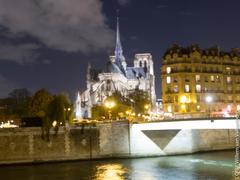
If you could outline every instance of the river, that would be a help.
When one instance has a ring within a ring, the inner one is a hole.
[[[3,180],[126,180],[199,180],[226,180],[233,179],[232,176],[234,168],[234,151],[217,151],[219,152],[201,153],[189,155],[185,155],[162,157],[127,159],[96,160],[90,161],[83,161],[41,164],[33,165],[0,166],[0,179]]]

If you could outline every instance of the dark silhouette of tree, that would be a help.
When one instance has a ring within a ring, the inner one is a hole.
[[[19,118],[23,117],[28,115],[28,108],[30,101],[31,97],[31,93],[25,88],[21,89],[15,89],[11,92],[9,94],[8,98],[6,98],[6,105],[8,113],[13,115]]]
[[[31,99],[30,103],[29,110],[30,115],[34,117],[38,117],[45,118],[46,116],[47,109],[49,105],[49,103],[53,100],[53,96],[45,89],[41,89],[37,91]]]
[[[137,89],[136,89],[130,93],[129,94],[127,97],[128,101],[130,101],[131,105],[134,110],[136,114],[140,113],[142,114],[146,112],[145,105],[149,105],[149,107],[151,103],[150,100],[148,93],[145,91]]]
[[[47,135],[49,135],[50,126],[51,127],[53,122],[56,121],[57,123],[55,127],[55,131],[57,135],[58,127],[60,124],[61,122],[64,126],[65,124],[65,122],[70,120],[70,119],[72,112],[71,104],[69,98],[64,94],[60,94],[54,96],[52,101],[49,104],[47,110],[47,115],[44,122],[45,127],[47,131]]]

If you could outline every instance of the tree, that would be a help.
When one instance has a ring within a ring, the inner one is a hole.
[[[29,108],[29,112],[31,116],[45,118],[46,116],[47,109],[49,105],[49,103],[53,100],[53,96],[45,89],[41,89],[37,91],[31,99]]]
[[[125,115],[124,114],[127,110],[131,109],[129,101],[123,96],[122,96],[120,92],[116,91],[111,96],[107,97],[105,101],[104,101],[102,105],[97,105],[92,108],[92,117],[95,119],[99,119],[103,117],[108,117],[110,112],[113,119],[115,119]],[[104,106],[104,102],[108,102],[106,101],[111,101],[115,104],[113,108],[109,109],[106,109],[108,108]]]
[[[142,114],[146,112],[145,105],[146,105],[150,106],[151,104],[149,96],[147,92],[142,90],[136,89],[128,95],[127,99],[130,101],[131,105],[133,108],[136,114],[140,113]]]
[[[6,100],[7,104],[6,104],[8,111],[8,113],[17,116],[15,117],[20,117],[27,116],[28,114],[28,108],[31,97],[31,93],[25,88],[21,89],[15,89],[11,92],[9,94],[8,98]]]
[[[48,107],[48,118],[53,121],[56,120],[54,121],[65,123],[66,120],[68,119],[67,114],[68,108],[70,108],[69,110],[71,110],[71,105],[69,100],[67,96],[64,94],[59,94],[61,95],[56,95],[50,103]]]
[[[64,94],[60,94],[55,96],[54,96],[53,100],[49,103],[48,108],[47,115],[47,119],[46,119],[48,124],[46,125],[50,125],[55,121],[57,122],[56,127],[56,129],[61,122],[64,126],[66,121],[70,121],[70,119],[72,112],[71,104],[69,98]]]

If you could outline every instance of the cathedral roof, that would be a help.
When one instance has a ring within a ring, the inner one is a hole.
[[[137,67],[139,68],[133,67],[127,67],[126,72],[126,77],[129,79],[135,79],[143,77],[146,77],[146,71],[144,67]]]
[[[118,66],[114,63],[110,61],[108,61],[107,66],[107,73],[121,73],[122,75],[122,72]]]

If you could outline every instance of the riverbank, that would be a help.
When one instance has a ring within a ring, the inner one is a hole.
[[[137,124],[130,124],[123,122],[119,123],[105,124],[99,124],[95,126],[89,126],[82,129],[82,127],[76,127],[65,130],[64,128],[60,128],[58,134],[54,135],[54,131],[50,131],[50,141],[42,140],[41,136],[42,134],[41,128],[25,128],[3,129],[0,130],[0,165],[17,164],[55,162],[98,159],[118,158],[152,157],[185,154],[190,154],[198,152],[209,151],[232,149],[235,147],[234,134],[234,130],[228,129],[203,130],[190,129],[154,130],[141,129]]]

